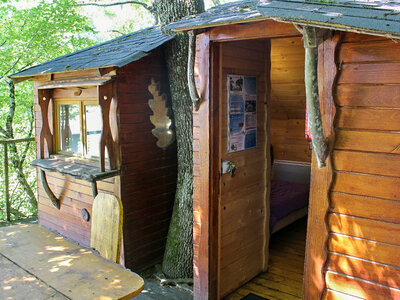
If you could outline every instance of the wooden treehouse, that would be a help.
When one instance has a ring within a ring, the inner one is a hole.
[[[38,201],[39,223],[84,246],[89,246],[90,240],[93,200],[98,192],[115,195],[121,200],[123,208],[123,231],[120,263],[137,271],[161,262],[171,214],[176,182],[176,145],[168,95],[169,89],[162,46],[173,38],[163,35],[158,27],[152,27],[67,55],[17,73],[11,77],[17,82],[29,79],[33,80],[35,113],[37,159],[31,164],[38,168]]]
[[[194,299],[240,299],[251,292],[269,299],[400,299],[400,218],[400,151],[400,43],[400,19],[398,2],[263,0],[235,2],[215,7],[204,13],[181,20],[167,27],[177,32],[193,31],[197,35],[196,58],[197,85],[201,100],[199,109],[193,112],[194,154]],[[314,151],[304,136],[306,119],[306,98],[310,116],[308,122],[312,134]],[[327,159],[312,154],[325,144]],[[316,142],[316,124],[322,122],[320,142]],[[308,224],[302,218],[308,211]],[[320,104],[312,102],[319,95]],[[293,226],[285,227],[299,219]],[[302,284],[304,258],[304,280]]]

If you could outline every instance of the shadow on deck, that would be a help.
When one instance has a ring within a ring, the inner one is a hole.
[[[268,271],[259,275],[228,296],[223,300],[238,300],[252,293],[253,294],[271,300],[296,300],[302,298],[302,291],[304,264],[307,220],[308,219],[304,218],[297,221],[285,228],[272,235],[270,242],[270,254]],[[247,298],[250,300],[255,298]]]

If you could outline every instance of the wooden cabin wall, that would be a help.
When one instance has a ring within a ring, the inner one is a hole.
[[[86,209],[91,214],[93,199],[91,185],[89,182],[62,175],[58,173],[54,173],[46,172],[48,184],[56,197],[60,199],[60,210],[54,207],[41,185],[39,173],[37,173],[38,198],[38,215],[40,224],[50,229],[58,232],[62,235],[73,241],[77,242],[84,246],[90,246],[90,223],[83,220],[81,216],[81,210]],[[35,122],[35,134],[36,154],[39,159],[39,138],[42,125],[42,117],[37,97],[38,93],[37,86],[41,84],[41,81],[34,81],[34,100]],[[98,192],[112,193],[119,196],[119,177],[98,182]],[[77,98],[74,95],[74,90],[56,89],[54,91],[53,98]],[[85,89],[79,98],[96,98],[97,92],[95,87],[89,89]],[[90,76],[95,74],[79,72],[73,72],[76,77]],[[64,79],[71,78],[70,73],[63,76],[61,73],[56,79]]]
[[[350,33],[345,33],[336,58],[336,64],[340,66],[334,98],[336,106],[336,140],[332,157],[333,161],[333,183],[330,189],[330,209],[327,219],[329,226],[329,235],[326,283],[328,298],[340,297],[344,294],[366,299],[400,299],[400,239],[399,235],[400,227],[400,67],[400,44],[384,38]]]
[[[121,172],[121,197],[124,208],[124,225],[123,230],[124,234],[125,264],[136,271],[153,265],[161,261],[163,254],[172,210],[176,184],[177,165],[176,158],[176,143],[163,150],[156,146],[157,139],[151,132],[154,127],[150,120],[152,112],[148,104],[149,99],[153,98],[148,89],[152,78],[161,84],[161,92],[168,93],[168,83],[161,49],[118,70],[118,80],[120,123],[120,139],[122,159]]]
[[[301,37],[289,37],[281,38],[271,39],[271,141],[273,148],[274,159],[307,162],[311,162],[311,152],[308,141],[304,138],[305,124],[305,115],[306,103],[304,79],[304,49],[303,42]]]
[[[220,232],[219,241],[219,296],[223,297],[266,269],[268,260],[268,250],[269,232],[267,190],[268,157],[266,112],[267,99],[269,40],[255,40],[253,41],[245,41],[221,43],[221,66],[219,110],[221,122],[220,142],[221,160],[234,162],[238,168],[233,178],[228,174],[221,175],[219,209],[219,228]],[[227,153],[228,144],[227,74],[257,76],[257,147],[232,153]]]

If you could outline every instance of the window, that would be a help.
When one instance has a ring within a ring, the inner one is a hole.
[[[101,109],[96,100],[63,100],[55,100],[55,129],[56,151],[59,153],[70,154],[87,158],[99,158],[100,155],[99,146],[102,128],[102,122]]]

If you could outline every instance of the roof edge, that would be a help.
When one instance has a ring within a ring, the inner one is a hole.
[[[244,24],[254,22],[272,20],[279,22],[296,24],[297,25],[304,25],[302,26],[311,25],[318,27],[333,30],[338,30],[371,35],[382,36],[387,38],[400,39],[400,32],[398,35],[389,33],[384,31],[375,31],[354,26],[350,26],[338,24],[330,24],[316,21],[296,19],[296,20],[288,18],[280,17],[274,17],[260,16],[255,18],[243,20],[236,20],[220,23],[182,27],[171,29],[173,31],[177,33],[183,33],[192,30],[205,29],[209,29],[213,28],[238,24]]]
[[[183,27],[169,29],[172,31],[177,33],[181,33],[186,32],[191,30],[204,29],[212,28],[230,25],[239,24],[249,23],[254,22],[267,20],[272,19],[267,17],[262,16],[258,16],[258,17],[241,20],[235,20],[229,21],[222,23],[218,23],[203,25],[198,25]]]

